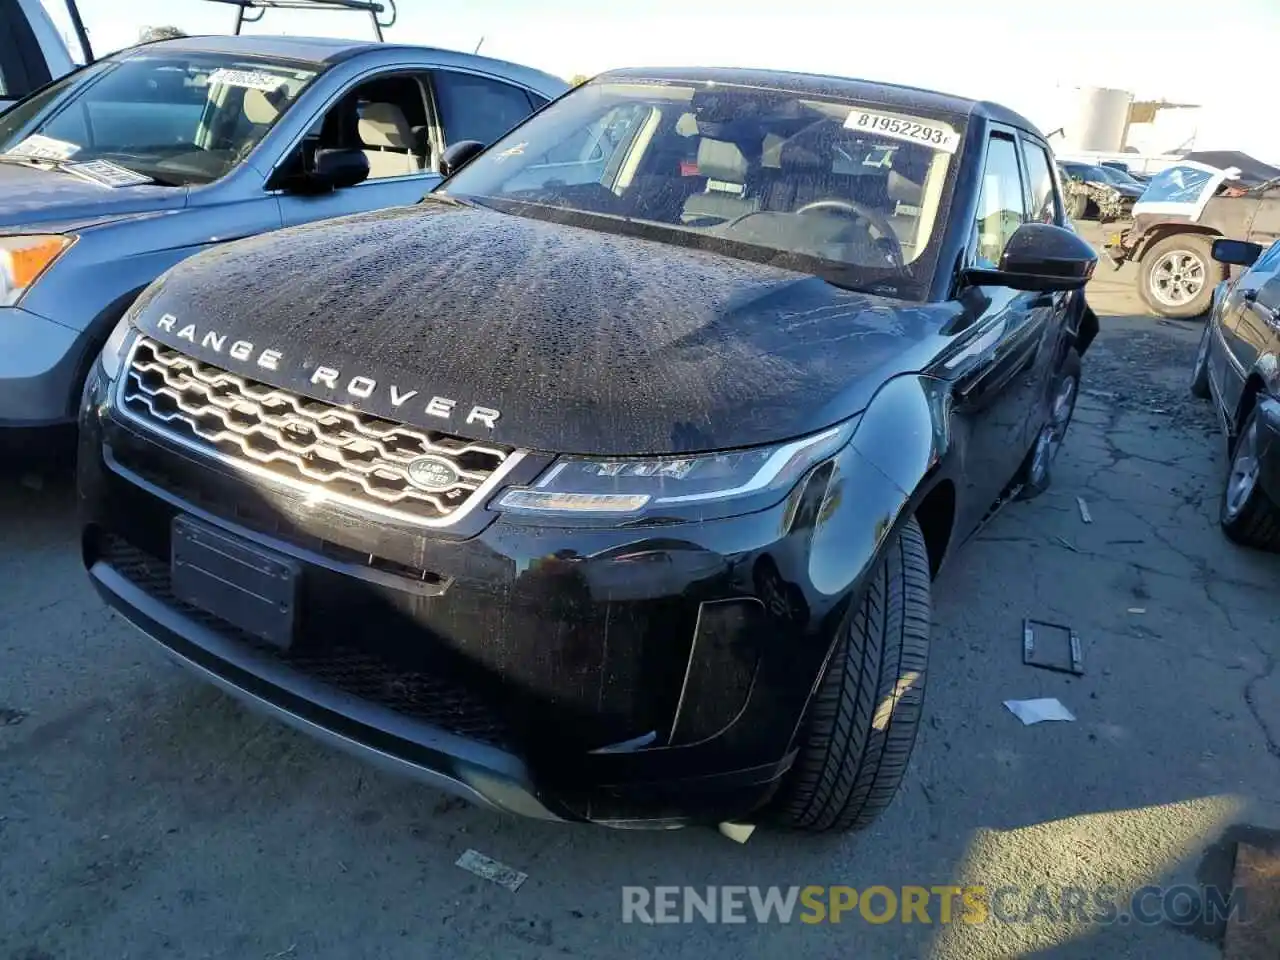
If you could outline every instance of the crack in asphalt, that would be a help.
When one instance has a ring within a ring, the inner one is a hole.
[[[1127,503],[1099,485],[1105,472],[1111,471],[1122,461],[1135,460],[1181,472],[1187,470],[1182,462],[1188,454],[1177,454],[1164,458],[1133,453],[1120,447],[1117,440],[1128,432],[1119,422],[1122,416],[1132,411],[1113,404],[1104,408],[1105,423],[1100,428],[1107,461],[1086,474],[1083,485],[1093,495],[1121,510],[1146,528],[1157,543],[1188,563],[1195,572],[1193,579],[1201,588],[1209,604],[1220,613],[1233,631],[1246,637],[1263,661],[1263,668],[1245,681],[1239,691],[1255,725],[1263,737],[1267,751],[1273,758],[1280,759],[1280,739],[1272,730],[1258,703],[1257,687],[1273,677],[1276,657],[1264,647],[1254,631],[1242,630],[1228,605],[1212,594],[1214,584],[1250,590],[1259,589],[1256,585],[1216,575],[1205,557],[1191,553],[1171,541],[1161,533],[1156,523],[1134,512]],[[1199,512],[1207,498],[1202,487],[1181,493],[1184,501],[1171,512],[1175,516],[1188,505]],[[1166,572],[1144,568],[1142,564],[1130,563],[1133,568],[1157,576],[1175,576]],[[1225,666],[1199,651],[1191,651],[1188,656]],[[1076,548],[1081,555],[1101,559],[1111,559],[1095,552]],[[1156,642],[1156,636],[1146,636]]]

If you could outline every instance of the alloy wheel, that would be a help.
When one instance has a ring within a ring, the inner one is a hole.
[[[1256,419],[1251,419],[1246,429],[1239,439],[1237,443],[1227,483],[1225,503],[1228,518],[1233,518],[1239,515],[1247,504],[1255,489],[1260,471],[1261,462],[1258,452],[1258,429]]]
[[[1207,277],[1206,265],[1200,257],[1192,251],[1180,249],[1170,251],[1162,256],[1151,272],[1148,285],[1152,297],[1160,303],[1169,307],[1182,307],[1194,300],[1204,287]]]

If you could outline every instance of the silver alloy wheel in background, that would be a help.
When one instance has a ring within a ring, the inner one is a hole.
[[[1075,376],[1067,376],[1061,381],[1051,409],[1049,421],[1043,426],[1037,441],[1030,473],[1032,477],[1039,479],[1044,476],[1055,459],[1062,444],[1071,421],[1078,382]]]
[[[1207,266],[1199,255],[1187,249],[1175,249],[1163,254],[1150,273],[1148,287],[1152,297],[1161,304],[1171,307],[1182,307],[1194,300],[1204,287],[1207,277]]]
[[[1260,471],[1261,462],[1258,453],[1258,427],[1256,419],[1251,418],[1245,431],[1238,440],[1234,454],[1227,483],[1225,502],[1227,518],[1232,519],[1238,516],[1248,503],[1255,489]]]

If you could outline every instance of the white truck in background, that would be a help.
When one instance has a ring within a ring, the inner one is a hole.
[[[39,0],[0,0],[0,110],[77,67],[55,24]],[[85,49],[85,59],[91,59],[74,0],[69,0],[68,7]]]

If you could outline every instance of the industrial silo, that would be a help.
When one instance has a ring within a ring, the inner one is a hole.
[[[1123,150],[1130,106],[1133,100],[1133,94],[1126,90],[1094,87],[1086,87],[1077,89],[1074,116],[1064,132],[1074,150],[1107,153],[1117,153]]]

